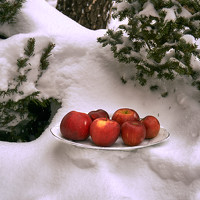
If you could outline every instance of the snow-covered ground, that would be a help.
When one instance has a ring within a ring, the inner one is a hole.
[[[96,38],[103,35],[106,30],[91,31],[85,28],[60,13],[52,6],[43,0],[27,0],[21,12],[18,17],[19,21],[14,25],[4,25],[0,27],[0,31],[11,37],[5,40],[0,40],[0,70],[1,76],[0,85],[1,89],[5,89],[8,79],[14,72],[15,61],[23,54],[24,45],[30,37],[34,37],[36,41],[35,57],[31,61],[32,66],[38,66],[38,59],[41,52],[48,42],[52,42],[56,45],[50,58],[50,65],[48,69],[43,75],[36,88],[29,82],[28,92],[40,90],[44,97],[54,96],[62,101],[62,107],[58,111],[49,127],[44,132],[41,137],[31,143],[16,143],[0,142],[0,200],[7,200],[103,200],[187,200],[200,200],[200,127],[199,102],[200,94],[196,89],[186,84],[181,79],[173,82],[163,82],[162,87],[170,92],[167,98],[161,98],[160,91],[154,92],[149,91],[148,86],[142,87],[132,81],[123,84],[120,79],[121,75],[128,76],[129,67],[117,62],[108,48],[103,48],[96,42]],[[167,141],[159,145],[129,152],[88,150],[70,146],[55,139],[49,130],[59,123],[64,115],[71,110],[86,112],[100,108],[105,109],[111,114],[117,109],[122,107],[129,107],[137,110],[141,117],[150,114],[158,117],[160,122],[171,134]]]

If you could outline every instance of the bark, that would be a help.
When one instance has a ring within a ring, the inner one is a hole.
[[[61,12],[85,27],[93,30],[100,29],[105,29],[110,18],[111,14],[112,0],[58,0],[56,8]]]

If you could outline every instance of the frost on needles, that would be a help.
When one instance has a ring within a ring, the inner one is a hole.
[[[157,0],[130,0],[124,1],[120,0],[116,0],[116,5],[114,8],[113,18],[117,18],[121,21],[128,18],[128,23],[119,25],[119,27],[115,30],[109,29],[103,37],[98,38],[98,42],[102,43],[102,46],[110,45],[115,58],[117,58],[119,62],[127,63],[127,64],[131,63],[133,67],[132,74],[132,79],[138,80],[141,85],[145,85],[150,77],[159,79],[172,80],[179,77],[182,77],[186,79],[200,90],[200,80],[199,75],[200,67],[196,67],[194,63],[198,63],[200,65],[200,52],[196,44],[196,40],[200,38],[200,2],[196,0],[167,0],[163,1]]]

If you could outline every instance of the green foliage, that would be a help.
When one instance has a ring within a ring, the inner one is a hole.
[[[40,73],[38,77],[41,77],[45,69],[46,70],[48,67],[49,63],[48,58],[51,54],[52,49],[56,46],[52,43],[49,43],[47,48],[44,49],[42,55],[40,59]]]
[[[36,91],[29,95],[25,94],[23,90],[23,86],[29,82],[28,77],[32,76],[31,75],[32,68],[38,66],[32,66],[30,58],[34,56],[35,43],[36,43],[34,38],[30,38],[27,42],[27,44],[24,50],[24,56],[17,59],[16,65],[17,69],[14,77],[9,81],[8,85],[7,90],[0,90],[0,116],[1,114],[0,123],[0,140],[12,142],[24,142],[31,141],[39,137],[49,123],[52,117],[61,105],[57,99],[52,98],[44,99],[40,97],[40,92],[35,88]],[[6,0],[0,0],[0,26],[6,23],[10,24],[16,22],[16,17],[22,7],[25,0],[14,0],[10,1]],[[48,59],[55,45],[53,43],[49,43],[47,47],[43,49],[38,68],[38,75],[35,80],[34,84],[37,86],[38,81],[45,71],[47,70],[49,63]],[[5,39],[8,37],[2,33],[0,33],[0,39]]]
[[[49,64],[48,60],[46,59],[52,54],[50,54],[55,45],[51,43],[49,43],[48,47],[44,49],[44,50],[41,57],[40,62],[41,63],[40,66],[41,70],[46,70]]]
[[[26,0],[17,0],[11,1],[5,0],[1,0],[0,3],[0,24],[9,23],[14,23],[16,19],[16,15],[17,15],[22,6],[25,1]]]
[[[30,38],[28,41],[27,46],[24,50],[24,54],[28,57],[30,57],[34,55],[35,42],[35,38]]]
[[[40,91],[36,91],[29,95],[24,94],[23,87],[27,82],[32,69],[32,67],[37,67],[31,65],[30,59],[33,55],[34,57],[35,39],[31,38],[27,41],[27,45],[24,49],[24,57],[20,57],[16,62],[17,70],[15,75],[11,81],[9,82],[7,90],[1,90],[0,93],[1,100],[0,103],[0,140],[12,142],[17,142],[21,141],[25,142],[34,140],[41,135],[45,128],[50,122],[50,120],[57,110],[61,105],[57,100],[53,98],[43,99],[39,97]],[[36,84],[44,71],[48,68],[49,63],[47,59],[50,55],[51,51],[55,44],[49,43],[47,48],[44,48],[40,61],[38,68],[38,75],[35,81],[35,85]],[[52,106],[57,109],[53,112],[52,111]],[[45,63],[45,67],[40,67],[43,66],[43,62]]]
[[[153,0],[129,0],[125,1],[121,0],[116,0],[117,5],[114,9],[113,18],[117,18],[121,21],[127,18],[129,23],[120,25],[117,30],[113,30],[109,29],[103,37],[98,38],[98,42],[102,43],[103,47],[110,45],[114,56],[120,62],[127,63],[127,64],[131,63],[133,67],[133,75],[138,82],[144,86],[151,77],[159,79],[173,80],[178,77],[183,77],[189,79],[199,90],[199,73],[194,70],[192,58],[200,59],[200,53],[195,43],[189,42],[183,36],[189,36],[194,38],[194,40],[200,38],[200,2],[196,0],[174,0],[176,1],[169,0],[165,1]],[[123,9],[119,8],[123,5]]]

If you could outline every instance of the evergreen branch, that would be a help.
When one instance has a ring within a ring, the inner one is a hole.
[[[26,58],[22,58],[22,57],[18,59],[17,60],[18,71],[20,68],[23,68],[27,66],[27,61],[30,59]]]
[[[29,76],[27,76],[31,69],[31,64],[28,63],[30,58],[30,56],[34,56],[35,38],[30,38],[27,43],[27,45],[24,49],[24,57],[18,58],[16,63],[17,67],[16,74],[10,82],[9,80],[8,88],[5,92],[0,90],[0,96],[2,97],[0,103],[0,116],[1,114],[0,123],[0,140],[12,142],[17,142],[21,141],[26,142],[31,141],[35,139],[41,135],[45,128],[49,124],[52,117],[51,104],[55,105],[56,109],[60,108],[60,104],[57,100],[52,98],[44,99],[39,98],[40,91],[34,92],[30,95],[26,96],[23,90],[19,91],[20,86],[26,82]],[[47,48],[45,48],[41,58],[40,64],[42,65],[38,70],[39,75],[38,78],[42,75],[43,71],[47,69],[49,63],[47,59],[51,54],[50,53],[54,46],[54,45],[50,43]],[[26,97],[22,97],[17,101],[13,101],[13,96],[17,94],[18,95],[23,95]],[[28,68],[25,67],[29,64]],[[44,63],[46,64],[44,68]]]
[[[98,42],[102,43],[103,47],[110,45],[114,58],[118,59],[119,62],[128,63],[133,63],[133,73],[136,73],[130,77],[135,77],[141,85],[145,85],[148,79],[153,76],[158,79],[173,80],[179,77],[187,79],[190,83],[194,81],[193,85],[195,85],[199,90],[199,82],[198,82],[200,75],[193,66],[192,57],[200,58],[200,52],[195,44],[194,44],[186,39],[190,37],[196,39],[200,39],[200,30],[199,26],[200,16],[200,2],[197,0],[188,1],[188,0],[167,1],[151,0],[150,1],[144,0],[128,0],[123,2],[124,9],[119,9],[115,8],[114,17],[119,19],[128,19],[128,25],[120,25],[116,31],[109,29],[103,37],[98,38]],[[147,2],[154,6],[155,11],[153,15],[143,12],[145,2]],[[183,10],[184,8],[192,14],[187,16],[182,14]],[[172,19],[169,12],[173,11],[174,15]],[[116,3],[122,3],[122,0],[116,0]]]
[[[27,47],[25,48],[24,49],[24,54],[29,57],[33,56],[34,54],[35,42],[35,38],[30,38],[27,43]]]
[[[46,70],[49,64],[49,61],[47,59],[51,54],[51,52],[55,46],[55,44],[51,43],[49,43],[47,48],[44,49],[40,60],[40,69],[42,70]]]
[[[16,15],[17,15],[19,11],[22,7],[23,3],[27,0],[19,0],[11,1],[1,0],[0,5],[0,24],[9,23],[15,23],[16,19]]]
[[[22,83],[27,81],[27,79],[26,75],[19,75],[16,80],[18,83],[17,87],[18,85],[22,85]]]

